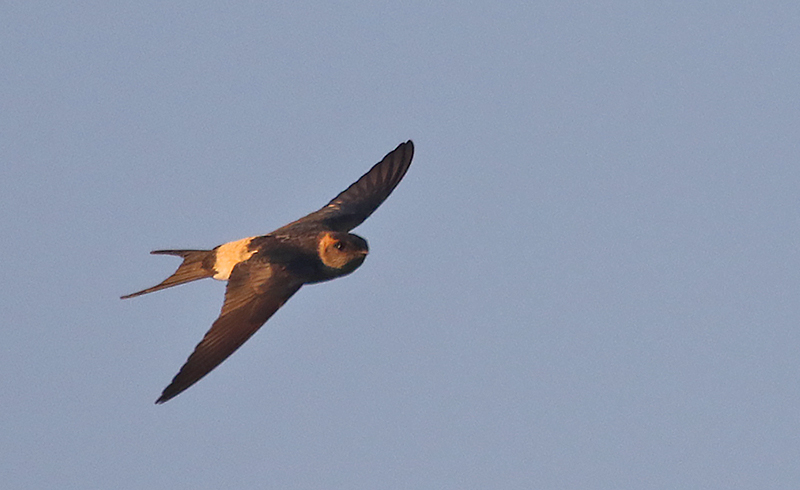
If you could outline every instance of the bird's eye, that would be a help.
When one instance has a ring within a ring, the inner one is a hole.
[[[335,243],[334,248],[336,248],[338,250],[342,250],[345,248],[345,244],[342,242],[340,241]]]

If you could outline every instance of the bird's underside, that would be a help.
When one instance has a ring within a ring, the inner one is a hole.
[[[369,249],[364,239],[348,232],[368,218],[397,186],[410,166],[414,149],[412,141],[407,141],[388,154],[357,181],[322,208],[267,235],[247,238],[226,243],[211,250],[158,250],[150,253],[180,256],[183,260],[176,272],[157,285],[122,297],[126,299],[208,277],[228,281],[221,313],[156,403],[163,403],[176,396],[198,381],[226,359],[260,328],[303,284],[323,281],[349,274],[363,263]]]

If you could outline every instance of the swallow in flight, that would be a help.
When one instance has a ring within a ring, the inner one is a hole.
[[[349,274],[362,264],[368,252],[368,245],[365,239],[349,232],[369,217],[397,186],[410,166],[414,150],[412,141],[407,141],[388,154],[365,174],[321,209],[265,235],[246,238],[226,243],[211,250],[158,250],[150,253],[180,256],[183,260],[177,271],[158,285],[121,297],[129,298],[208,277],[227,282],[224,302],[219,316],[172,381],[163,391],[156,404],[166,402],[194,384],[226,359],[260,328],[302,285],[326,281]]]

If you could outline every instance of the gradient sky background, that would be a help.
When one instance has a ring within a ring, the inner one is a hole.
[[[0,480],[5,488],[156,489],[194,488],[413,489],[800,489],[800,219],[800,5],[796,2],[264,2],[26,2],[1,6],[0,225],[2,340],[0,347]],[[122,302],[118,296],[158,283],[176,268],[178,259],[147,255],[158,248],[209,248],[229,240],[266,233],[325,204],[399,143],[410,138],[417,144],[414,164],[396,192],[356,232],[369,240],[372,254],[353,276],[302,289],[235,355],[186,393],[160,407],[152,404],[219,313],[225,284],[209,280]]]

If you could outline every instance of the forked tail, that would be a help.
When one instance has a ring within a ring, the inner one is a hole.
[[[153,254],[162,254],[179,256],[183,258],[183,262],[173,274],[159,284],[155,286],[121,297],[121,299],[126,299],[178,285],[189,282],[214,276],[213,262],[214,250],[159,250],[150,252]]]

